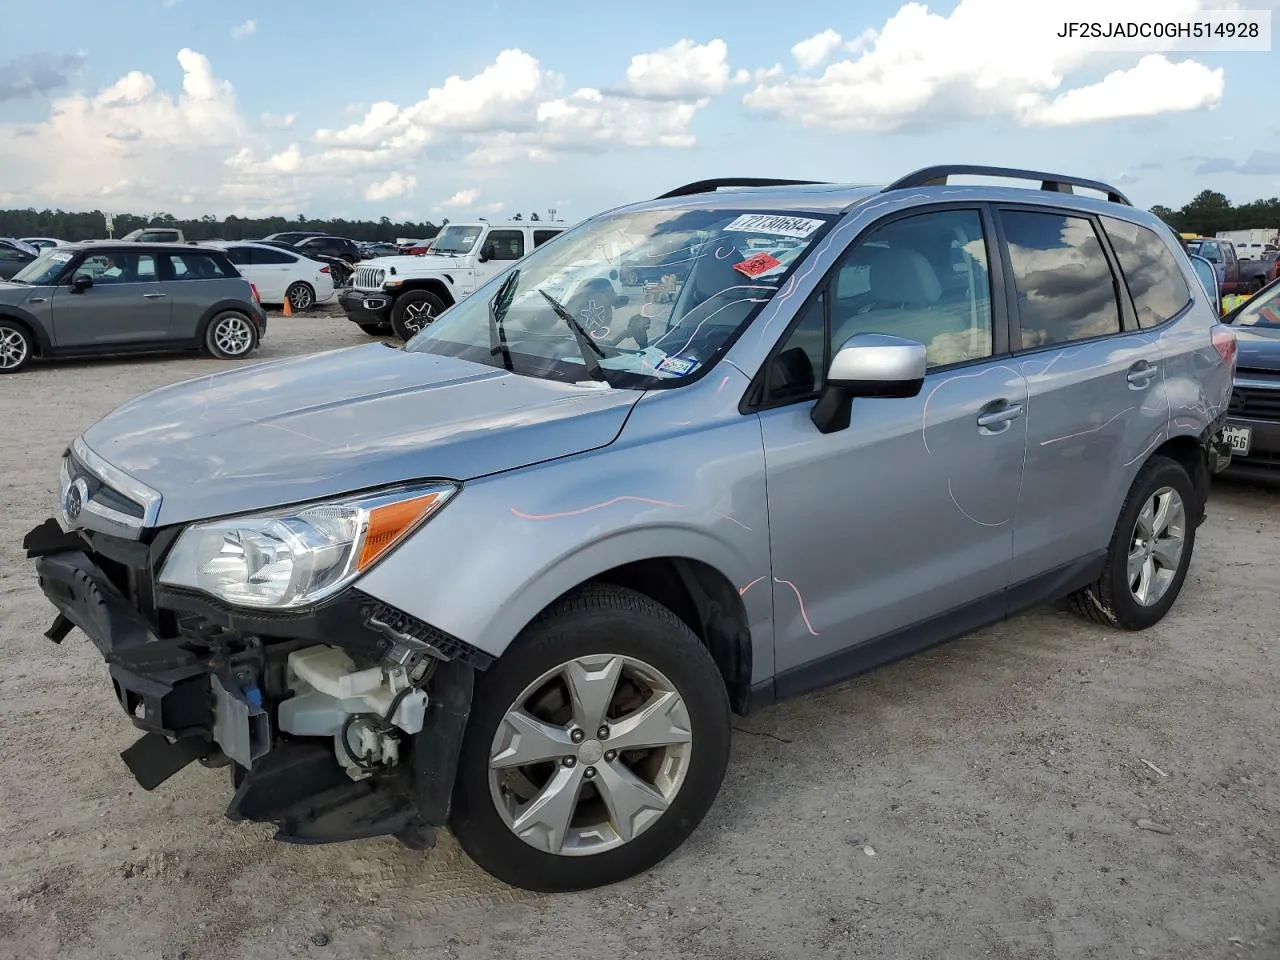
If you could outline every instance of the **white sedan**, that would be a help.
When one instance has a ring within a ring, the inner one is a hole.
[[[251,242],[212,241],[205,244],[223,249],[242,275],[256,286],[263,304],[283,304],[287,299],[293,311],[300,311],[332,300],[335,292],[330,266],[273,246]]]
[[[41,252],[50,248],[67,245],[67,242],[56,238],[42,237],[30,237],[26,238],[21,238],[23,242],[36,249]]]

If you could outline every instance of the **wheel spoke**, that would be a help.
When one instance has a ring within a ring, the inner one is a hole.
[[[667,691],[657,694],[640,708],[624,717],[609,722],[610,733],[607,743],[608,748],[621,751],[632,749],[658,747],[690,742],[692,738],[688,716],[682,699],[677,693]]]
[[[1173,491],[1169,490],[1163,493],[1157,493],[1152,500],[1156,507],[1150,526],[1149,531],[1153,538],[1164,532],[1170,521],[1170,507],[1174,497]]]
[[[1149,539],[1153,530],[1153,522],[1155,510],[1154,497],[1145,503],[1137,518],[1137,529],[1142,535],[1143,539]]]
[[[1158,538],[1154,543],[1152,557],[1162,568],[1175,572],[1179,565],[1184,546],[1184,539],[1180,536],[1169,536]]]
[[[1128,555],[1127,569],[1128,571],[1128,582],[1132,588],[1140,575],[1142,566],[1146,558],[1146,550],[1141,546],[1135,544]]]
[[[1141,567],[1138,585],[1135,591],[1135,597],[1142,604],[1147,604],[1155,573],[1155,564],[1149,557],[1145,557]]]
[[[630,840],[650,822],[666,810],[668,802],[654,787],[644,782],[619,761],[598,765],[594,782],[608,810],[611,822],[620,839],[625,842]]]
[[[532,844],[550,853],[559,853],[564,844],[577,803],[583,778],[581,765],[569,768],[558,766],[555,773],[535,798],[521,810],[512,823],[513,832]]]
[[[568,689],[575,723],[585,731],[588,737],[593,737],[596,731],[605,720],[623,665],[622,659],[614,655],[600,658],[574,660],[565,666],[564,676]]]
[[[490,767],[499,769],[560,759],[576,752],[576,748],[565,729],[540,721],[522,709],[516,709],[505,715],[500,733],[501,745],[490,758]]]

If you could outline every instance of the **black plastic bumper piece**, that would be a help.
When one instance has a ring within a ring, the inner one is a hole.
[[[141,787],[148,791],[153,790],[193,761],[208,757],[212,749],[208,742],[190,738],[171,742],[159,734],[147,733],[134,744],[121,753],[121,757]]]
[[[389,323],[394,299],[391,295],[382,293],[347,290],[339,295],[339,304],[350,321],[358,323],[367,324]]]
[[[352,782],[337,763],[330,745],[291,742],[280,744],[245,773],[225,814],[231,820],[275,823],[278,829],[275,839],[290,843],[311,844],[346,841],[400,833],[417,824],[417,810],[402,778],[393,776]]]

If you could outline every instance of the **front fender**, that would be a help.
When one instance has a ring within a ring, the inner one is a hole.
[[[636,561],[664,557],[694,559],[715,568],[740,589],[770,576],[768,524],[762,441],[757,417],[739,415],[735,406],[747,382],[740,373],[725,371],[740,381],[714,397],[714,413],[695,401],[695,394],[712,397],[718,377],[682,389],[648,394],[638,403],[619,440],[603,449],[470,482],[443,510],[358,583],[360,589],[492,655],[499,656],[537,614],[566,591],[613,568]],[[753,669],[759,678],[773,672],[771,591],[747,591],[743,597],[752,636]]]
[[[29,331],[38,345],[41,356],[46,356],[50,353],[52,345],[47,332],[42,324],[29,312],[19,307],[11,305],[0,306],[0,315],[19,322]]]

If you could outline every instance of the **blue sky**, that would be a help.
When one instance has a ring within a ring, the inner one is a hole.
[[[571,220],[708,175],[749,175],[882,183],[918,166],[949,161],[1028,166],[1117,181],[1137,204],[1180,204],[1209,187],[1240,201],[1280,195],[1280,119],[1273,108],[1280,53],[1094,52],[1081,41],[1054,44],[1045,32],[1066,19],[1162,19],[1228,3],[1203,0],[1084,0],[1044,5],[1042,22],[1026,23],[1026,0],[953,0],[924,7],[899,3],[648,2],[612,7],[572,0],[534,4],[495,0],[448,4],[409,2],[131,0],[112,4],[60,0],[56,28],[44,4],[7,5],[0,64],[0,204],[154,212],[449,217],[557,210]],[[1252,0],[1247,8],[1275,8],[1275,0]]]

